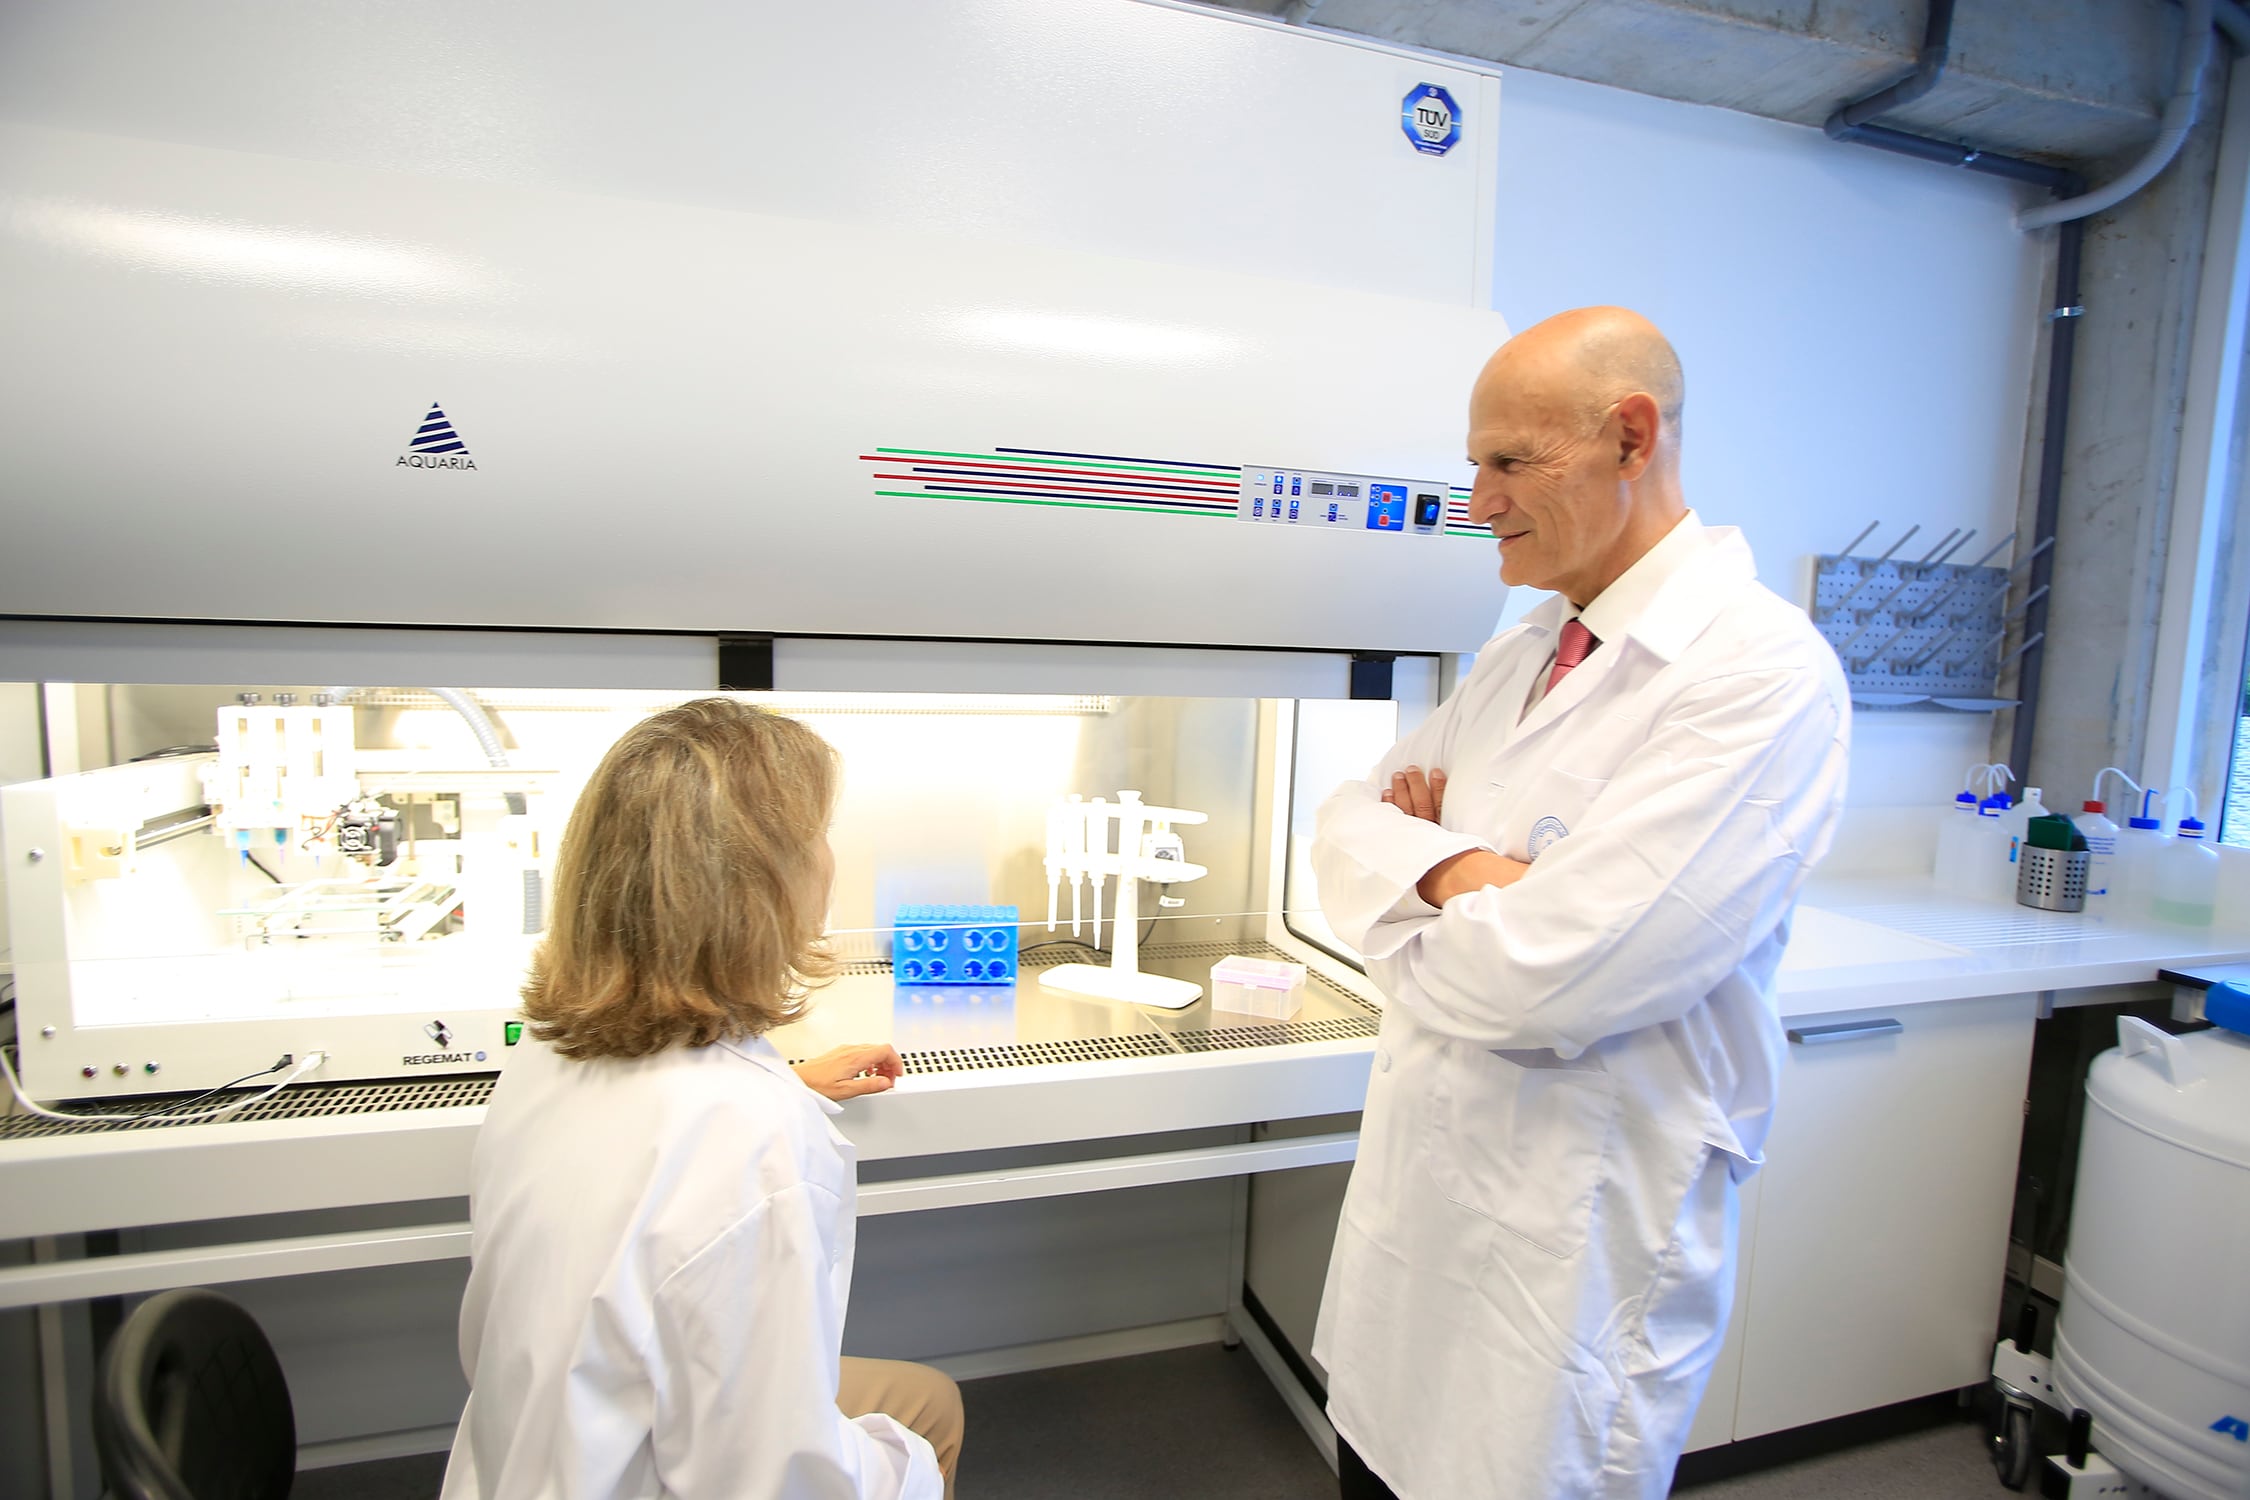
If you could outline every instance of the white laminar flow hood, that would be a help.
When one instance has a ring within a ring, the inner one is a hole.
[[[10,502],[0,561],[0,615],[1200,644],[1392,651],[1473,650],[1500,608],[1492,547],[1466,523],[1461,410],[1473,373],[1506,330],[1472,305],[1246,270],[1236,240],[1274,226],[1207,221],[1211,264],[1144,254],[1112,255],[1011,223],[844,222],[721,202],[636,197],[536,171],[464,172],[398,152],[377,161],[244,148],[244,126],[98,129],[101,100],[70,111],[46,103],[0,123],[0,444]],[[1355,162],[1313,232],[1386,236],[1429,262],[1420,234],[1450,235],[1463,265],[1479,264],[1460,217],[1425,211],[1431,181],[1391,117],[1378,167]],[[1347,105],[1388,93],[1422,65],[1196,15],[1120,4],[1161,24],[1249,36]],[[1496,90],[1449,80],[1481,109],[1471,143],[1487,149]],[[1058,203],[1086,187],[1059,172],[1035,190]],[[1455,159],[1447,192],[1488,202]],[[1373,81],[1338,81],[1339,52]]]

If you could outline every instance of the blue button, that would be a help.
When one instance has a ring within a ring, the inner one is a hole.
[[[1339,516],[1338,507],[1334,504],[1327,506],[1326,515],[1326,520],[1333,522],[1338,520]]]
[[[1296,500],[1291,500],[1289,504],[1289,517],[1292,521],[1299,517],[1300,502]]]
[[[1292,476],[1290,493],[1294,496],[1302,496],[1302,476]]]
[[[1253,513],[1255,517],[1262,517],[1265,509],[1263,498],[1254,499]]]
[[[1272,490],[1275,495],[1279,495],[1283,493],[1284,483],[1284,476],[1276,475],[1273,481]]]

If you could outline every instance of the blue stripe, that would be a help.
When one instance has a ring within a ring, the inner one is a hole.
[[[451,430],[452,425],[447,419],[440,418],[433,421],[426,421],[419,430],[424,433],[441,430]]]
[[[465,450],[465,444],[458,441],[429,446],[419,441],[413,445],[414,451],[426,454],[438,454]]]

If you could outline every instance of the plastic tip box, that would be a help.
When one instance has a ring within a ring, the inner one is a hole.
[[[901,985],[987,986],[1015,984],[1018,971],[1018,907],[1011,905],[902,905],[894,916],[892,954],[894,980]]]
[[[1215,964],[1210,974],[1213,1009],[1273,1019],[1290,1019],[1302,1008],[1307,971],[1304,964],[1230,956]]]

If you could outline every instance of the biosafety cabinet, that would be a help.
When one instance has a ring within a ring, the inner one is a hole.
[[[0,66],[1,447],[12,504],[0,558],[0,681],[104,685],[68,775],[8,794],[18,986],[57,1030],[23,1060],[35,1093],[55,1098],[210,1087],[305,1044],[251,1014],[322,1015],[329,1078],[493,1060],[576,784],[633,713],[702,689],[777,694],[815,714],[839,692],[927,693],[921,708],[849,711],[982,724],[991,745],[954,779],[927,773],[857,834],[870,852],[838,926],[876,945],[899,902],[1027,899],[1018,820],[1045,816],[1028,792],[951,854],[937,832],[992,765],[1024,764],[1024,788],[1172,800],[1161,765],[1223,761],[1237,779],[1192,803],[1248,849],[1256,743],[1241,724],[1214,750],[1201,717],[1130,716],[1126,764],[1075,783],[1008,734],[1112,723],[1109,703],[1430,697],[1501,610],[1491,538],[1468,521],[1462,407],[1477,368],[1506,332],[1489,306],[1498,79],[1281,27],[1124,0],[1092,5],[671,6],[666,28],[592,4],[531,17],[421,17],[370,39],[328,14],[29,7]],[[222,1050],[167,1048],[144,1030],[183,1015],[246,1028]],[[854,774],[887,778],[906,741],[875,741]],[[445,90],[408,89],[437,51],[458,61]],[[192,85],[198,58],[258,89]],[[1219,903],[1242,915],[1277,905],[1242,886]],[[160,746],[116,727],[170,717]],[[960,865],[948,880],[910,877],[923,858]]]
[[[1243,1283],[1246,1172],[1349,1158],[1350,1123],[1271,1141],[1258,1123],[1355,1108],[1378,1009],[1319,917],[1302,868],[1310,807],[1434,703],[1503,608],[1490,540],[1467,522],[1462,413],[1470,380],[1507,331],[1491,310],[1500,80],[1382,47],[1159,3],[675,4],[628,13],[589,1],[524,11],[403,12],[370,29],[337,8],[17,5],[0,29],[0,752],[17,755],[0,806],[11,963],[28,1093],[131,1110],[318,1067],[227,1124],[160,1130],[17,1120],[8,1141],[13,1237],[117,1230],[121,1256],[17,1278],[4,1304],[148,1291],[166,1274],[230,1284],[278,1336],[312,1455],[441,1446],[461,1398],[452,1356],[468,1141],[512,1041],[513,993],[544,925],[554,849],[586,773],[626,726],[661,705],[724,690],[803,718],[843,752],[833,939],[848,964],[785,1047],[894,1037],[918,1085],[852,1122],[864,1169],[854,1352],[1045,1361],[1216,1336]],[[1207,991],[1177,1010],[1073,995],[1038,982],[1047,969],[1113,962],[1120,889],[1054,857],[1053,810],[1134,793],[1172,844],[1127,929],[1139,968]],[[1015,984],[899,984],[894,920],[911,906],[1014,906]],[[1229,956],[1304,963],[1303,991],[1262,1014],[1215,1008],[1210,970]]]

